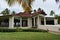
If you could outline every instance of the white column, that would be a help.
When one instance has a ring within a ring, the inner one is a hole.
[[[46,18],[44,16],[44,25],[46,25]]]
[[[14,17],[9,17],[9,28],[14,28]]]
[[[34,18],[34,28],[35,26],[35,16]]]
[[[32,18],[28,18],[28,27],[31,28],[32,26]]]
[[[54,19],[54,24],[57,25],[58,23],[58,19]]]
[[[22,18],[20,18],[20,27],[22,27]]]
[[[39,27],[41,23],[40,24],[40,19],[38,15],[37,22],[37,26]]]

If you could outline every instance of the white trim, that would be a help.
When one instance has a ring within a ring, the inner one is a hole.
[[[20,27],[22,27],[22,18],[20,18]]]

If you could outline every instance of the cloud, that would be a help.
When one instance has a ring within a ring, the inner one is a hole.
[[[56,14],[60,12],[60,10],[58,10],[58,6],[60,5],[56,4],[55,0],[48,0],[45,2],[44,2],[41,0],[35,0],[32,5],[32,8],[35,9],[42,8],[48,15],[52,9]],[[6,8],[8,8],[12,11],[20,12],[24,10],[23,9],[21,5],[17,5],[19,4],[17,2],[14,6],[10,7],[8,5],[5,0],[0,0],[0,12]]]

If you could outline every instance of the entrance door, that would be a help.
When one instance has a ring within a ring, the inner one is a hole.
[[[28,25],[26,24],[28,24],[27,20],[22,20],[22,27],[27,27]]]

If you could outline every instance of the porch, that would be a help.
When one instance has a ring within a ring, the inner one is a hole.
[[[42,26],[47,25],[58,25],[59,21],[57,19],[51,18],[47,18],[43,16],[39,15],[38,16],[30,17],[26,17],[14,16],[6,16],[2,17],[4,16],[0,17],[0,27],[7,27],[11,28],[18,27],[30,27],[28,28],[39,27],[40,25],[44,25]]]
[[[30,17],[26,17],[14,16],[8,16],[0,17],[0,27],[5,28],[3,27],[8,28],[18,28],[16,27],[25,29],[37,27],[37,29],[40,29],[47,30],[60,32],[60,25],[57,24],[59,23],[58,19],[51,18],[47,18],[43,16],[45,15],[37,15],[39,16]]]

